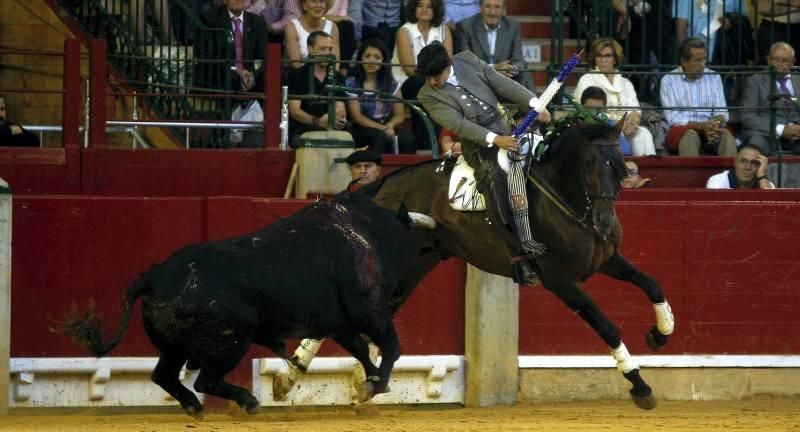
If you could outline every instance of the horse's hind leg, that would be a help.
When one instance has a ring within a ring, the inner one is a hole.
[[[556,271],[542,274],[545,288],[552,292],[558,297],[571,309],[581,317],[605,342],[610,348],[612,355],[617,363],[617,367],[630,382],[633,386],[630,391],[633,400],[641,409],[653,409],[656,405],[656,401],[652,394],[652,390],[640,376],[638,366],[631,357],[622,341],[619,330],[605,315],[585,292],[581,288],[579,284],[575,282],[560,280],[546,276],[550,274],[558,274]]]
[[[152,381],[163,389],[180,403],[182,408],[190,415],[198,419],[202,419],[203,406],[195,395],[180,382],[179,378],[181,369],[186,360],[186,356],[170,350],[161,350],[161,355],[151,376]]]
[[[666,301],[659,283],[653,278],[635,267],[620,254],[616,253],[598,270],[613,278],[635,284],[644,292],[653,304],[657,324],[650,329],[646,335],[647,344],[652,351],[657,351],[668,342],[668,336],[674,332],[674,318],[669,303]]]

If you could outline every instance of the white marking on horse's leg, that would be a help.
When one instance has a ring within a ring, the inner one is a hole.
[[[437,224],[435,220],[431,217],[422,213],[414,212],[409,212],[408,215],[411,220],[412,226],[429,229],[435,229]]]
[[[620,341],[620,345],[618,347],[611,350],[611,354],[617,362],[617,369],[624,373],[627,373],[635,369],[638,369],[638,365],[636,363],[631,357],[624,343]]]
[[[658,330],[663,335],[669,335],[673,333],[675,320],[670,306],[665,300],[663,303],[659,303],[653,304],[656,316]]]
[[[320,340],[312,339],[303,339],[295,352],[290,365],[297,366],[293,369],[303,368],[301,369],[307,370],[311,362],[319,350],[324,339]]]

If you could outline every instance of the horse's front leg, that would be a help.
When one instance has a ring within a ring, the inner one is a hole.
[[[646,333],[646,340],[649,348],[653,351],[657,351],[668,342],[668,336],[674,332],[674,317],[670,305],[665,299],[661,286],[655,279],[638,269],[619,253],[615,253],[598,271],[616,279],[632,283],[639,287],[647,296],[653,304],[656,317],[656,324]]]
[[[592,329],[602,338],[609,347],[612,355],[617,363],[617,367],[632,385],[630,393],[635,404],[642,409],[654,409],[657,403],[650,386],[644,381],[639,372],[639,367],[631,357],[621,338],[620,332],[614,323],[610,321],[589,296],[585,293],[577,282],[561,280],[546,276],[557,273],[543,272],[543,285],[558,297],[571,309],[587,322]]]

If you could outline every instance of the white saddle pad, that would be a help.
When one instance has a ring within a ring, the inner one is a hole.
[[[473,168],[469,166],[463,156],[459,156],[450,178],[448,192],[448,196],[450,205],[454,210],[461,211],[485,211],[486,209],[484,196],[477,191]],[[508,151],[501,148],[498,152],[498,164],[507,174],[511,162],[508,156]],[[534,151],[536,147],[542,139],[541,135],[533,134],[529,134],[529,138],[533,137],[533,148],[529,151]],[[531,145],[531,141],[527,141],[521,148],[521,154],[527,154]]]

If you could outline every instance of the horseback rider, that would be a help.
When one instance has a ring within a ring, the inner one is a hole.
[[[461,138],[464,157],[469,165],[474,168],[477,188],[485,197],[491,220],[505,228],[503,239],[512,257],[512,273],[515,283],[529,283],[536,277],[531,258],[544,254],[544,245],[532,238],[527,208],[527,198],[524,192],[525,181],[520,162],[512,162],[508,175],[500,168],[497,158],[498,149],[502,148],[510,151],[518,151],[520,142],[511,134],[512,124],[498,109],[498,101],[521,106],[535,106],[538,101],[535,94],[515,81],[503,75],[468,51],[464,51],[451,58],[442,44],[434,42],[422,49],[417,57],[417,71],[426,81],[417,98],[435,122],[454,133]],[[539,122],[548,123],[551,115],[546,110],[539,114]]]

